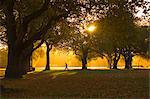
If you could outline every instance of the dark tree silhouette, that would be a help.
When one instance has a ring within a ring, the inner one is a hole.
[[[69,22],[68,24],[67,20],[61,20],[63,21],[59,22],[48,31],[49,32],[45,39],[45,43],[47,48],[46,53],[46,59],[47,57],[46,61],[46,65],[45,70],[50,70],[50,52],[53,47],[58,48],[60,45],[61,47],[62,42],[70,38],[71,36],[69,34],[73,29],[73,27],[69,26]]]
[[[18,78],[22,77],[22,75],[27,73],[27,66],[28,59],[27,57],[31,56],[32,53],[34,48],[32,50],[30,49],[35,42],[42,39],[47,33],[48,29],[59,21],[60,19],[65,18],[69,15],[72,14],[76,13],[78,9],[76,0],[71,1],[67,0],[62,0],[58,1],[48,0],[38,0],[36,2],[31,0],[26,0],[22,1],[16,0],[18,1],[12,0],[5,0],[3,3],[3,11],[6,17],[6,26],[7,32],[6,30],[6,35],[8,42],[7,41],[8,49],[8,64],[6,69],[5,76],[7,78]],[[34,5],[29,5],[29,3],[31,3]]]
[[[53,45],[48,43],[49,42],[45,41],[46,47],[47,48],[46,51],[46,65],[45,70],[50,70],[50,54],[49,56],[50,50],[51,50]]]
[[[104,30],[108,30],[106,32],[102,31],[108,35],[104,38],[109,37],[108,44],[114,44],[112,48],[115,53],[118,48],[120,52],[123,48],[128,49],[132,49],[133,44],[131,43],[133,42],[137,42],[132,39],[135,37],[135,33],[130,33],[136,31],[135,26],[133,20],[133,13],[131,12],[136,12],[136,8],[137,6],[141,7],[141,5],[144,9],[145,14],[148,10],[145,4],[147,4],[146,1],[132,0],[131,1],[125,0],[119,1],[121,0],[110,0],[112,1],[106,0],[91,0],[87,1],[71,0],[36,0],[36,2],[33,0],[1,0],[0,3],[0,10],[4,15],[5,17],[3,18],[5,21],[3,26],[5,27],[7,31],[2,33],[0,33],[0,39],[6,41],[8,46],[8,62],[5,74],[6,79],[7,78],[19,78],[23,75],[27,73],[27,66],[29,62],[30,57],[32,54],[32,52],[44,42],[44,39],[47,34],[49,29],[59,21],[68,17],[73,17],[71,16],[79,15],[84,16],[85,13],[92,14],[90,15],[95,15],[99,18],[105,17],[105,20],[103,21],[105,25]],[[83,65],[86,65],[89,48],[84,46],[88,44],[81,44],[80,48],[80,52],[81,51],[85,53],[82,53],[82,58],[81,58]],[[37,45],[38,46],[32,46],[38,41],[42,42]],[[78,12],[82,9],[82,13]],[[5,35],[6,39],[2,39]],[[72,48],[78,49],[78,47],[74,47]],[[78,17],[81,18],[78,20],[82,20],[82,17]],[[118,55],[113,54],[117,57]],[[99,13],[100,14],[95,14],[95,13]],[[131,59],[129,60],[132,60],[132,56]],[[77,50],[74,51],[77,52]],[[31,4],[33,5],[28,5]],[[85,7],[86,9],[83,8]]]
[[[98,21],[99,29],[97,32],[96,37],[96,42],[99,43],[95,45],[98,46],[101,51],[97,51],[100,53],[103,53],[104,56],[108,56],[107,54],[109,54],[109,56],[112,56],[110,59],[112,60],[113,57],[113,69],[117,69],[117,64],[120,58],[121,53],[124,57],[125,61],[125,68],[132,68],[131,64],[132,62],[132,58],[134,55],[137,44],[138,46],[137,40],[140,38],[136,35],[141,35],[138,29],[138,27],[136,23],[135,25],[136,20],[135,16],[132,14],[135,14],[135,7],[142,6],[146,6],[140,4],[141,2],[144,3],[144,1],[137,2],[137,0],[129,2],[131,1],[121,0],[123,1],[118,1],[106,2],[108,5],[108,10],[104,11],[106,14]]]
[[[70,35],[73,35],[69,38],[71,39],[66,42],[66,46],[70,48],[70,49],[74,51],[74,52],[77,56],[77,57],[82,63],[82,70],[86,70],[87,68],[87,62],[90,57],[89,56],[90,52],[91,54],[92,49],[90,48],[92,48],[90,40],[91,40],[89,37],[88,35],[88,37],[83,34],[79,32],[78,34],[78,32]]]

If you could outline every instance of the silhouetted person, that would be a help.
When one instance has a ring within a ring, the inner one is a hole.
[[[68,70],[68,66],[66,62],[65,65],[65,70]]]

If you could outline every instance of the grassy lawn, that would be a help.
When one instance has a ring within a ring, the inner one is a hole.
[[[59,98],[64,99],[69,98],[73,99],[88,98],[106,98],[123,99],[121,98],[128,99],[136,99],[134,98],[143,99],[148,99],[149,97],[149,74],[150,70],[91,70],[83,71],[77,70],[73,70],[71,71],[53,71],[35,72],[27,74],[24,78],[15,80],[11,79],[12,80],[4,79],[1,80],[1,84],[5,87],[1,94],[1,98],[0,99],[13,99],[24,98],[29,99],[27,98],[34,99],[57,99]]]

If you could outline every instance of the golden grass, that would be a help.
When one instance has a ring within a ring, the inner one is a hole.
[[[70,71],[53,71],[47,72],[49,71],[41,72],[36,72],[28,74],[23,78],[14,80],[12,79],[2,79],[0,84],[4,85],[5,89],[5,90],[2,91],[1,97],[5,99],[29,98],[32,99],[50,99],[59,98],[64,99],[68,98],[70,99],[91,98],[122,98],[127,99],[131,98],[131,99],[135,98],[144,99],[148,99],[149,97],[149,70],[91,70],[83,71],[77,70],[74,70]]]

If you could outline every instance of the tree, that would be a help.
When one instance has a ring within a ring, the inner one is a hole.
[[[76,32],[76,30],[73,32],[72,33],[69,40],[66,41],[64,46],[68,48],[70,48],[68,49],[74,51],[75,55],[77,55],[77,57],[82,63],[82,70],[86,70],[87,68],[87,60],[88,60],[93,57],[89,56],[92,51],[92,45],[91,41],[92,37],[89,36],[91,35],[86,35],[82,33],[81,34],[79,30],[78,32],[78,28]]]
[[[50,70],[50,55],[49,55],[51,50],[53,47],[54,45],[54,47],[61,46],[62,42],[65,40],[69,39],[69,34],[72,30],[73,29],[70,25],[69,27],[69,22],[68,24],[67,20],[63,20],[63,21],[57,23],[54,27],[50,29],[48,35],[45,39],[46,39],[45,42],[47,50],[46,51],[46,65],[45,70]]]
[[[130,68],[132,67],[131,65],[133,54],[133,50],[137,49],[136,48],[137,43],[136,43],[138,32],[137,26],[135,23],[136,20],[135,19],[134,15],[133,15],[135,11],[135,6],[142,6],[140,3],[142,2],[132,1],[128,1],[124,0],[120,1],[113,1],[113,0],[108,2],[108,10],[105,11],[105,13],[104,17],[101,18],[99,22],[99,30],[97,36],[99,40],[98,44],[100,50],[100,47],[102,51],[98,51],[101,53],[104,53],[104,57],[106,55],[110,57],[110,61],[112,57],[113,59],[113,68],[116,69],[117,69],[117,64],[120,58],[121,53],[124,56],[126,68]],[[134,4],[134,8],[133,6]]]
[[[62,0],[58,1],[54,0],[37,0],[36,2],[33,0],[16,0],[18,1],[12,0],[6,0],[1,4],[5,6],[1,8],[4,13],[6,17],[6,35],[8,42],[7,41],[8,49],[8,64],[6,69],[5,76],[7,78],[19,78],[23,75],[27,73],[26,65],[27,61],[27,57],[31,56],[32,53],[34,49],[31,50],[32,46],[36,41],[41,40],[42,42],[42,38],[47,34],[47,30],[52,26],[57,23],[60,19],[65,18],[70,14],[74,14],[78,9],[76,0],[68,1],[70,0]]]

